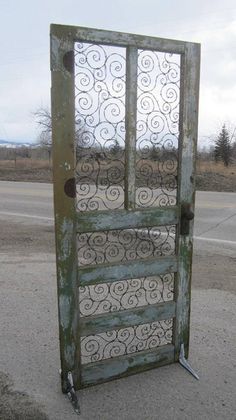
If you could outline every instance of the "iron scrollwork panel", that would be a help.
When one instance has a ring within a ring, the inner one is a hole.
[[[75,108],[77,164],[76,169],[77,197],[77,207],[79,211],[124,209],[125,115],[126,70],[125,56],[126,50],[122,48],[84,43],[75,43]],[[144,207],[174,205],[176,201],[178,158],[177,159],[179,120],[179,91],[180,67],[179,56],[150,51],[138,51],[138,79],[136,161],[136,207]],[[175,254],[176,225],[137,229],[111,230],[77,234],[78,246],[78,262],[80,266],[115,263]],[[83,317],[124,310],[173,300],[174,274],[169,273],[161,276],[146,277],[83,287],[79,288],[80,317]],[[104,333],[81,337],[81,360],[84,364],[158,347],[172,342],[173,320],[169,319]]]
[[[176,205],[177,189],[178,153],[179,123],[180,79],[180,55],[163,53],[154,51],[139,50],[138,57],[138,88],[137,111],[136,172],[136,201],[137,207],[161,206]]]
[[[174,279],[174,273],[168,273],[164,275],[136,278],[114,282],[102,283],[97,285],[81,287],[79,289],[79,295],[80,317],[84,317],[106,313],[114,312],[131,309],[137,307],[171,301],[173,301]]]
[[[99,334],[81,337],[81,358],[82,364],[85,364],[133,353],[154,348],[168,344],[172,342],[172,332],[173,322],[172,318],[167,320],[164,320],[121,329]]]
[[[125,48],[77,42],[75,46],[75,117],[77,162],[76,171],[77,193],[77,207],[79,211],[96,210],[112,210],[124,207],[124,169],[125,137],[125,103],[126,75]]]
[[[134,229],[114,230],[94,232],[79,233],[77,237],[78,245],[78,262],[80,266],[89,265],[94,265],[108,263],[116,263],[138,259],[143,259],[151,257],[174,255],[175,253],[175,242],[176,228],[175,224],[170,226],[154,227],[150,227],[139,229]]]

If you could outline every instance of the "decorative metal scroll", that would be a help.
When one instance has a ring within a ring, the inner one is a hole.
[[[137,307],[159,303],[171,301],[173,300],[174,281],[174,273],[168,273],[164,275],[131,279],[109,283],[103,283],[96,285],[81,287],[79,289],[79,298],[80,316],[82,317],[130,309]]]
[[[75,105],[76,111],[75,120],[76,124],[77,156],[76,178],[77,184],[77,205],[79,211],[124,208],[124,184],[125,120],[125,96],[126,72],[125,49],[117,47],[82,43],[75,43]]]
[[[172,318],[167,320],[159,321],[147,324],[143,324],[138,326],[124,328],[117,331],[111,331],[95,335],[86,336],[81,338],[81,358],[82,364],[94,362],[127,354],[135,353],[141,351],[150,349],[170,343],[172,340],[172,330],[173,322]]]
[[[157,227],[137,229],[114,230],[94,232],[82,233],[78,234],[78,259],[79,265],[94,265],[98,264],[120,262],[159,256],[171,255],[175,254],[175,238],[176,226],[164,226],[162,227]]]
[[[77,205],[79,211],[123,208],[124,204],[125,114],[126,65],[124,48],[84,43],[75,43],[75,90],[77,157],[76,177],[77,183]],[[180,83],[180,55],[163,53],[154,51],[139,50],[138,59],[138,75],[137,86],[138,90],[137,109],[136,180],[136,207],[176,205],[177,191],[178,154]]]
[[[123,48],[85,43],[75,43],[75,94],[76,150],[77,160],[76,167],[77,207],[79,211],[111,210],[124,208],[124,168],[126,147],[125,136],[126,49]],[[145,50],[138,50],[137,85],[137,123],[136,158],[136,207],[166,206],[176,204],[177,188],[179,118],[180,56]],[[78,256],[78,264],[82,266],[115,263],[160,256],[174,255],[176,251],[175,246],[176,226],[164,226],[138,229],[110,230],[77,234]],[[80,317],[120,311],[173,300],[174,273],[159,276],[136,278],[83,287],[79,287],[79,299]],[[161,321],[93,335],[81,337],[81,360],[84,364],[144,350],[171,343],[173,319]]]
[[[192,243],[192,224],[184,232],[185,206],[191,213],[194,207],[194,159],[196,148],[200,49],[198,44],[71,26],[51,25],[52,118],[52,132],[54,152],[54,189],[57,274],[62,391],[68,393],[78,407],[75,390],[180,360],[188,369],[185,358],[189,345],[189,316]]]
[[[138,207],[176,205],[177,185],[178,156],[177,152],[179,131],[180,69],[180,55],[176,55],[152,51],[146,51],[139,50],[138,59],[138,88],[137,111],[137,128],[136,159],[137,163],[136,176],[137,187],[136,194],[136,202]]]

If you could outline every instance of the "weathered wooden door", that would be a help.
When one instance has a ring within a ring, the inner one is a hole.
[[[188,355],[189,337],[190,289],[192,249],[192,222],[194,203],[194,164],[196,152],[200,48],[199,44],[69,26],[51,25],[52,114],[54,189],[60,343],[63,391],[67,390],[68,372],[71,372],[76,389],[177,361],[182,344]]]

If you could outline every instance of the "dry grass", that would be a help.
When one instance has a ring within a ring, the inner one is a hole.
[[[48,160],[39,159],[23,158],[17,158],[15,162],[15,160],[0,160],[0,168],[5,169],[21,169],[25,170],[30,169],[51,169],[52,165],[51,164],[50,165]]]
[[[219,191],[236,192],[236,164],[234,163],[228,166],[229,167],[224,166],[222,162],[217,163],[213,161],[197,160],[197,168],[196,187],[198,190],[213,191]]]
[[[49,166],[49,161],[45,159],[18,158],[15,160],[0,160],[0,180],[10,181],[39,182],[52,182],[52,169],[50,164]]]
[[[43,182],[52,182],[52,166],[47,159],[19,158],[16,160],[0,160],[0,180],[14,181]],[[236,163],[235,163],[226,168],[221,162],[217,163],[213,161],[199,160],[197,162],[196,190],[217,191],[223,191],[236,192]],[[137,179],[137,186],[146,185],[146,179],[149,178],[150,183],[152,179],[155,186],[158,181],[158,175],[165,174],[170,172],[174,175],[176,170],[175,163],[173,168],[171,162],[157,165],[157,162],[145,161],[146,167],[146,171],[143,175],[144,179],[139,176]],[[107,177],[107,170],[112,168],[113,163],[111,162],[102,161],[99,173],[100,180]],[[123,166],[121,162],[121,171],[120,175],[122,179]],[[141,160],[137,166],[138,167],[142,164]],[[79,166],[76,170],[80,171]]]
[[[215,173],[226,176],[230,176],[236,174],[236,163],[232,164],[227,167],[221,162],[209,161],[198,160],[197,163],[197,172],[198,174],[205,173]]]

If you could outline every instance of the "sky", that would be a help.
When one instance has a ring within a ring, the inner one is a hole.
[[[1,53],[0,68],[0,140],[36,142],[39,132],[32,113],[41,107],[50,107],[50,72],[49,29],[50,23],[65,24],[134,33],[201,43],[201,71],[199,121],[199,142],[200,146],[209,145],[209,138],[217,134],[224,122],[232,127],[236,124],[235,106],[236,96],[236,4],[235,0],[170,0],[88,0],[84,1],[66,0],[0,0],[0,49]]]

